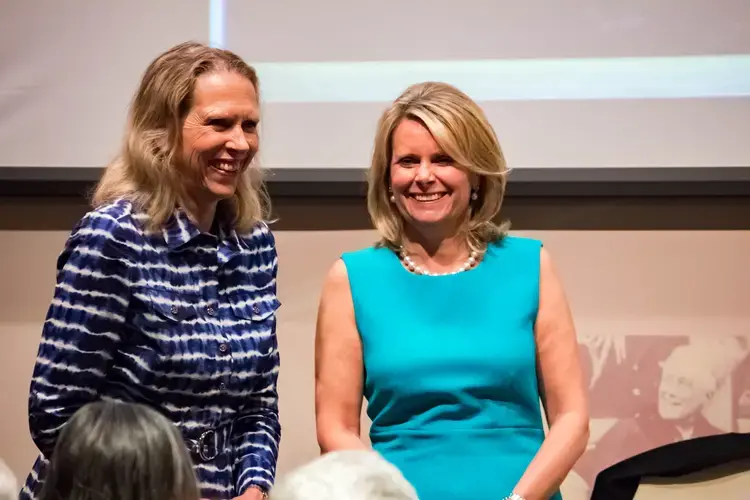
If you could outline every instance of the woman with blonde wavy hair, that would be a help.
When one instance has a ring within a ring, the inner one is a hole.
[[[36,498],[45,479],[45,469],[62,429],[78,408],[103,398],[140,403],[156,409],[177,426],[190,451],[203,498],[263,499],[274,482],[280,434],[276,385],[279,365],[275,314],[280,304],[276,294],[277,256],[274,239],[264,220],[268,213],[268,199],[254,158],[259,148],[259,83],[255,70],[234,53],[187,41],[165,51],[147,67],[131,104],[126,136],[120,154],[106,169],[93,197],[94,208],[75,226],[57,262],[57,283],[42,334],[30,390],[29,411],[31,435],[41,453],[22,491],[21,498]]]
[[[444,83],[428,82],[411,86],[384,112],[379,123],[369,175],[368,209],[382,240],[372,247],[344,254],[332,267],[325,282],[319,308],[316,344],[316,407],[318,440],[323,452],[366,447],[360,437],[360,413],[363,395],[367,398],[372,448],[397,467],[415,488],[421,500],[442,500],[450,498],[536,500],[559,498],[559,486],[585,448],[588,434],[587,402],[574,327],[565,294],[548,252],[538,240],[507,235],[506,226],[495,224],[503,200],[507,167],[498,139],[480,107],[460,90]],[[540,399],[551,427],[545,436]]]

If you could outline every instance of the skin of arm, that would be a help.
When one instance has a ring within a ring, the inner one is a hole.
[[[355,320],[353,304],[346,267],[343,260],[338,260],[331,268],[324,282],[317,317],[315,348],[315,401],[317,438],[322,453],[340,450],[369,449],[360,439],[360,419],[363,395],[363,367],[362,346]]]
[[[539,307],[535,327],[539,377],[542,399],[549,424],[549,431],[541,447],[515,487],[514,492],[528,500],[546,500],[557,490],[585,449],[589,436],[589,423],[588,400],[581,363],[579,359],[575,327],[565,293],[555,267],[547,250],[542,248],[540,256],[540,278]]]

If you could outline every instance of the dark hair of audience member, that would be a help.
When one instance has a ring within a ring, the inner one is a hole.
[[[180,434],[172,423],[156,411],[143,405],[108,401],[99,401],[85,406],[78,410],[64,427],[56,444],[39,500],[198,500],[199,494],[196,478],[188,451]]]

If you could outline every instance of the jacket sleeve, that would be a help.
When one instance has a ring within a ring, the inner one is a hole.
[[[248,404],[234,424],[233,433],[233,444],[236,451],[235,472],[237,494],[241,495],[250,487],[255,485],[268,492],[274,484],[281,433],[281,428],[279,418],[277,385],[280,362],[275,327],[271,334],[273,338],[274,350],[271,358],[258,373],[257,388]],[[269,232],[270,246],[274,248],[271,266],[271,274],[274,281],[273,290],[276,294],[276,280],[278,272],[278,262],[273,235]]]
[[[276,472],[276,466],[281,433],[278,409],[278,397],[276,388],[277,370],[273,369],[273,373],[267,373],[262,376],[265,388],[255,395],[252,402],[234,424],[234,441],[236,453],[235,471],[236,483],[235,487],[239,496],[251,486],[256,484],[268,493],[273,485]]]
[[[29,423],[32,439],[44,456],[50,456],[62,427],[77,410],[87,403],[98,399],[99,389],[106,378],[108,369],[121,340],[130,300],[129,268],[125,254],[128,247],[118,238],[119,226],[114,218],[93,212],[83,218],[72,232],[57,262],[57,282],[45,321],[31,382],[29,401]]]

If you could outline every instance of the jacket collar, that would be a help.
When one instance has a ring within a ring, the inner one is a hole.
[[[226,222],[226,218],[221,216],[221,206],[217,210],[217,214],[215,220],[215,231],[211,231],[214,234],[204,233],[199,229],[182,208],[178,207],[168,221],[162,231],[167,246],[170,251],[176,251],[182,248],[200,236],[217,237],[221,246],[225,248],[224,252],[228,258],[234,253],[238,253],[243,248],[247,246],[245,242],[238,234],[235,229]]]

